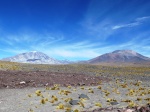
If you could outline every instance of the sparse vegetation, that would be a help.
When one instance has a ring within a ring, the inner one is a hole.
[[[78,111],[85,110],[87,99],[82,98],[78,100],[76,108],[73,108],[73,106],[68,103],[73,100],[72,94],[79,92],[85,92],[91,97],[98,93],[100,95],[99,100],[93,101],[95,100],[89,100],[92,101],[91,105],[96,108],[105,108],[111,105],[123,104],[127,107],[132,108],[138,106],[145,105],[150,103],[150,97],[149,99],[150,93],[149,83],[150,77],[150,66],[126,66],[128,65],[120,66],[112,65],[108,66],[100,65],[75,64],[67,65],[43,65],[27,64],[23,64],[7,62],[0,62],[0,67],[1,71],[0,78],[0,84],[2,88],[5,85],[6,88],[8,81],[14,81],[8,86],[15,85],[11,87],[24,87],[31,86],[35,87],[42,86],[46,89],[42,90],[39,89],[32,93],[27,94],[28,99],[36,98],[38,102],[36,105],[32,103],[30,111],[36,111],[40,106],[49,105],[55,106],[55,109],[68,112],[72,110],[73,111]],[[61,88],[61,82],[62,80],[65,82],[63,83],[66,88]],[[53,79],[57,77],[59,81]],[[87,88],[86,86],[89,82],[90,84]],[[50,94],[51,92],[55,92],[55,94]],[[9,77],[7,77],[7,73],[9,73]],[[93,85],[97,86],[93,89]],[[25,82],[23,83],[19,83],[20,81]],[[71,80],[70,83],[66,81]],[[83,82],[87,80],[88,83]],[[68,78],[64,80],[64,77]],[[107,81],[102,79],[108,79]],[[74,86],[80,86],[77,88]],[[7,78],[6,83],[5,78]],[[10,76],[13,75],[13,78]],[[35,108],[32,106],[35,105]],[[71,82],[76,81],[73,83]]]

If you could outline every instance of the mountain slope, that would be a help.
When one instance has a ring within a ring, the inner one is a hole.
[[[149,61],[150,63],[150,58],[144,56],[134,51],[130,50],[117,50],[110,53],[107,53],[92,59],[87,62],[89,63],[93,63],[108,62],[119,62],[123,63],[121,62],[130,63],[134,63],[145,62]]]
[[[33,52],[29,52],[23,53],[12,57],[6,58],[1,59],[4,61],[18,62],[23,63],[27,63],[42,64],[61,64],[61,62],[55,59],[54,59],[43,53],[42,52],[32,51]]]

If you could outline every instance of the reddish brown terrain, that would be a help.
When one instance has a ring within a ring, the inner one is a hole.
[[[19,71],[0,71],[0,88],[15,88],[32,87],[36,87],[49,86],[53,86],[55,84],[60,84],[62,86],[68,86],[66,85],[77,86],[83,85],[87,86],[98,85],[98,82],[103,81],[108,81],[108,78],[103,78],[99,76],[90,76],[82,74],[72,73],[61,73],[53,72],[55,73],[44,71],[33,71],[29,72]]]

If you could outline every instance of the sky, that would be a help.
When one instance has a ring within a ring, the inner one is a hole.
[[[133,50],[146,56],[150,57],[150,0],[0,0],[0,59],[13,56],[22,53],[32,51],[39,51],[44,53],[56,59],[61,60],[67,59],[72,61],[85,60],[91,59],[96,57],[105,53],[111,52],[115,50],[121,50],[126,49]]]

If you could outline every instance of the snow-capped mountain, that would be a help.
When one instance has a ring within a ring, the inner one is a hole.
[[[135,63],[139,62],[137,63],[142,62],[150,62],[150,58],[144,56],[134,51],[130,50],[117,50],[110,53],[107,53],[92,59],[86,62],[90,63],[94,63],[107,62],[122,62],[120,63],[124,62],[128,62]]]
[[[62,64],[61,61],[55,59],[50,57],[47,55],[41,52],[33,51],[29,52],[28,52],[16,55],[16,56],[5,58],[1,59],[4,61],[18,62],[21,63],[27,63],[42,64]]]

